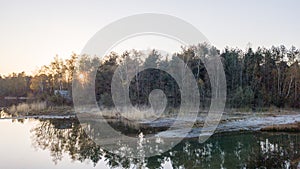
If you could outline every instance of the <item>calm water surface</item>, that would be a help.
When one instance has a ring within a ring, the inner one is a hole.
[[[196,139],[188,139],[183,141],[171,150],[161,155],[143,159],[121,158],[104,150],[89,139],[81,128],[77,120],[63,119],[49,119],[39,120],[35,119],[17,120],[6,120],[2,119],[0,122],[0,169],[33,169],[62,168],[66,169],[93,168],[195,168],[225,168],[229,169],[234,168],[297,168],[300,161],[300,134],[294,133],[265,133],[251,132],[243,133],[241,132],[227,133],[215,135],[203,144],[199,144]]]

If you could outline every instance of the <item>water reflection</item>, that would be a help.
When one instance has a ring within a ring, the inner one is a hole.
[[[87,160],[91,161],[96,165],[101,159],[105,160],[107,166],[113,168],[117,167],[124,168],[141,168],[145,167],[150,168],[163,168],[164,163],[170,163],[173,168],[253,168],[297,168],[300,160],[299,152],[300,148],[299,142],[300,134],[292,133],[279,133],[275,134],[267,133],[232,133],[215,135],[203,144],[199,144],[196,139],[189,139],[183,141],[172,149],[162,154],[148,158],[137,159],[121,157],[108,152],[102,149],[91,140],[87,136],[76,119],[49,119],[41,120],[31,131],[32,137],[31,137],[33,146],[37,149],[50,150],[53,163],[59,163],[63,155],[67,153],[72,160],[83,162]]]
[[[54,163],[58,163],[62,159],[62,155],[65,153],[69,154],[70,158],[75,161],[76,160],[82,162],[89,160],[93,162],[95,166],[103,157],[107,161],[107,165],[111,167],[117,167],[128,168],[132,164],[137,164],[137,161],[133,159],[124,159],[114,155],[104,150],[98,145],[95,144],[92,140],[88,138],[84,131],[80,126],[78,120],[74,119],[48,119],[46,120],[40,120],[40,123],[31,130],[32,136],[32,143],[35,148],[44,150],[47,149],[51,152],[51,156]]]

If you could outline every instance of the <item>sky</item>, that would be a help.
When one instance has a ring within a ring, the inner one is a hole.
[[[43,65],[48,65],[56,55],[62,58],[69,58],[72,52],[79,54],[89,39],[98,31],[105,26],[117,20],[130,15],[145,13],[158,13],[171,15],[177,17],[186,21],[193,25],[204,34],[213,45],[222,50],[227,46],[245,49],[249,43],[255,48],[258,46],[268,47],[282,45],[289,47],[293,45],[300,48],[300,22],[298,21],[300,14],[299,6],[300,1],[294,0],[246,0],[242,1],[238,0],[207,0],[203,1],[199,0],[182,1],[176,0],[135,0],[121,1],[108,0],[106,1],[94,0],[79,1],[75,0],[69,1],[65,0],[37,1],[30,0],[26,1],[18,1],[12,0],[8,1],[0,0],[0,75],[6,75],[12,72],[19,72],[24,71],[28,74],[32,74],[36,70]]]

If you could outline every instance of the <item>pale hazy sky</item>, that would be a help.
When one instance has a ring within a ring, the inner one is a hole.
[[[300,1],[294,0],[225,0],[190,1],[160,0],[112,1],[113,0],[103,1],[98,0],[90,1],[77,1],[73,0],[67,1],[58,0],[42,1],[17,1],[13,0],[9,1],[0,0],[0,75],[7,74],[11,72],[18,72],[25,71],[29,73],[41,66],[49,63],[57,53],[61,58],[68,58],[73,52],[79,53],[89,39],[99,30],[106,25],[114,21],[123,17],[141,13],[159,13],[172,15],[181,18],[197,27],[209,40],[212,44],[223,50],[224,46],[237,47],[245,49],[249,41],[253,47],[262,46],[269,47],[272,45],[282,45],[300,47],[300,25],[299,21],[300,11],[299,9]]]

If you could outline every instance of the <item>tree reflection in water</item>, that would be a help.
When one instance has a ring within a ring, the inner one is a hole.
[[[108,167],[112,167],[130,168],[134,167],[139,168],[143,167],[152,168],[161,168],[165,162],[171,162],[172,168],[250,168],[296,168],[300,160],[299,149],[300,134],[282,133],[273,134],[267,133],[232,133],[215,135],[203,144],[199,144],[196,139],[186,139],[172,149],[160,155],[142,159],[126,158],[115,155],[104,150],[90,139],[88,137],[80,126],[78,120],[74,119],[48,119],[42,120],[31,130],[33,146],[37,149],[49,150],[54,163],[58,163],[62,158],[63,154],[67,153],[73,161],[78,161],[82,162],[88,160],[92,161],[95,166],[101,159],[105,159]]]
[[[98,145],[97,145],[90,139],[88,137],[80,126],[78,120],[74,119],[48,119],[46,120],[40,120],[40,123],[36,127],[31,130],[32,134],[32,138],[33,146],[38,149],[39,148],[44,150],[46,149],[50,150],[54,163],[56,163],[62,159],[63,152],[69,154],[70,158],[75,161],[76,160],[82,162],[86,160],[90,160],[96,165],[103,157],[107,160],[110,167],[118,167],[128,168],[131,163],[137,163],[131,159],[122,159],[104,150]]]

